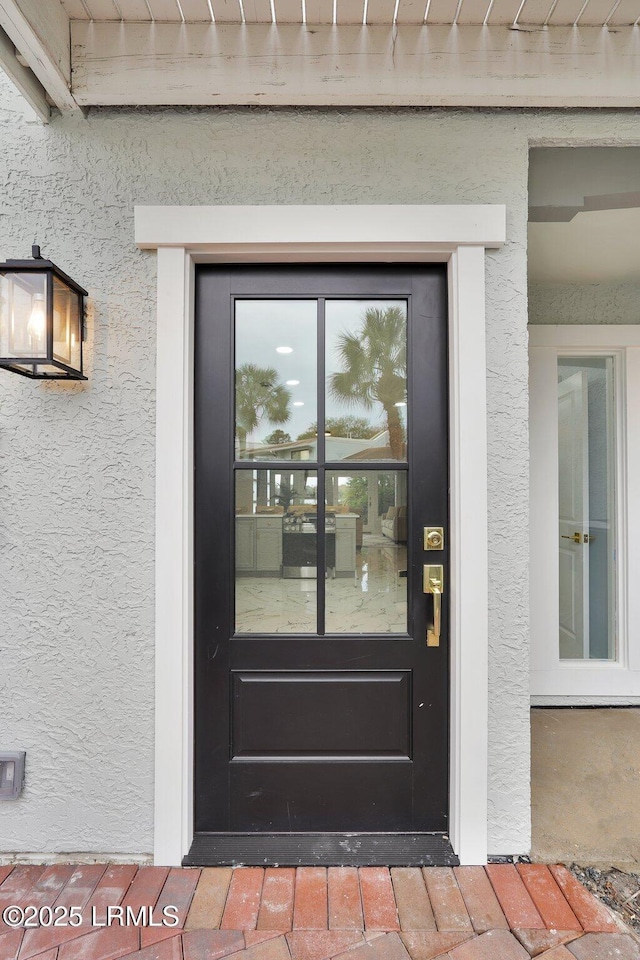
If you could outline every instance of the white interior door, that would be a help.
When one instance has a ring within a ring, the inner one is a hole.
[[[562,659],[589,659],[589,479],[588,386],[582,369],[560,383],[558,389],[559,570],[559,599],[560,655]]]

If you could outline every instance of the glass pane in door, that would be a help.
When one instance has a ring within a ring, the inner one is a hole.
[[[325,439],[327,460],[406,460],[407,386],[407,300],[327,300],[325,310],[326,344],[326,406]]]
[[[250,300],[235,301],[235,432],[236,460],[317,460],[317,300]]]
[[[315,633],[317,622],[317,471],[256,467],[235,470],[235,628],[237,633]]]
[[[559,626],[559,651],[561,660],[616,660],[616,549],[615,442],[614,357],[593,357],[561,357],[558,361],[559,566],[560,621]]]
[[[342,471],[327,471],[325,482],[327,519],[325,627],[328,633],[407,633],[407,474],[401,470],[346,470]]]

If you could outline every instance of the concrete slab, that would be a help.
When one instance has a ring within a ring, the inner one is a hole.
[[[533,708],[532,716],[532,858],[544,862],[575,862],[603,867],[614,866],[638,872],[640,855],[640,708],[597,708],[551,709]]]

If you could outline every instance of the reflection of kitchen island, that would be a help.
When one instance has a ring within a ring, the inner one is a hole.
[[[236,574],[243,576],[255,576],[282,577],[283,571],[284,515],[248,514],[237,514],[235,518],[236,524]],[[335,564],[334,570],[330,570],[330,575],[334,573],[336,577],[354,577],[356,570],[356,514],[335,513],[335,533],[327,534],[335,537]],[[312,538],[315,547],[315,534],[301,533],[297,536]]]

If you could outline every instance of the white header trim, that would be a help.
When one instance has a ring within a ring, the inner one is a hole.
[[[262,205],[258,206],[191,206],[135,207],[135,239],[139,248],[154,249],[163,246],[181,246],[192,251],[200,250],[233,255],[241,260],[260,252],[265,256],[285,252],[296,256],[299,248],[304,246],[306,253],[319,255],[331,250],[343,253],[373,252],[381,243],[388,252],[419,255],[469,244],[499,248],[506,240],[505,207],[497,205],[448,205],[434,206],[412,205],[288,205],[282,206]]]

